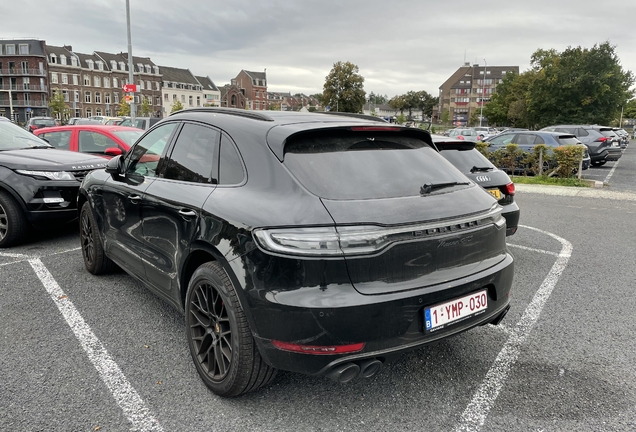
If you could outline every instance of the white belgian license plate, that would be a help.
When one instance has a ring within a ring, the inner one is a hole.
[[[484,290],[479,292],[428,308],[424,309],[425,327],[425,331],[434,331],[445,327],[450,324],[469,317],[477,315],[484,312],[487,308],[487,291]]]
[[[497,189],[490,189],[488,190],[487,190],[490,194],[494,196],[497,200],[500,200],[501,198],[501,191]]]

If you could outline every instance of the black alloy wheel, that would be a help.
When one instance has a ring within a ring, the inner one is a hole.
[[[24,238],[28,231],[28,224],[21,210],[11,196],[4,192],[0,192],[0,248],[7,248],[19,243]]]
[[[189,347],[197,370],[206,385],[217,395],[229,397],[255,390],[272,381],[276,374],[276,370],[267,365],[262,359],[252,337],[248,322],[238,300],[233,286],[227,274],[217,262],[208,262],[199,267],[191,278],[186,296],[186,330]]]
[[[86,202],[82,207],[80,215],[80,240],[83,258],[86,269],[92,274],[97,275],[112,271],[115,265],[105,254],[101,239],[97,231],[97,225],[88,202]]]

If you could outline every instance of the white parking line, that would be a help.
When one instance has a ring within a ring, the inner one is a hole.
[[[509,338],[499,353],[481,385],[464,411],[457,426],[454,431],[479,431],[483,425],[489,412],[498,396],[509,374],[512,367],[517,360],[523,345],[532,328],[537,321],[541,312],[568,263],[572,253],[572,246],[570,242],[552,233],[528,226],[521,227],[536,231],[554,238],[561,243],[562,248],[554,264],[518,323],[509,333]]]
[[[610,178],[612,177],[620,161],[620,159],[614,163],[614,165],[603,182],[605,183],[609,183]]]
[[[127,418],[132,424],[132,431],[162,431],[163,429],[150,412],[141,398],[126,378],[118,366],[108,353],[105,348],[89,327],[72,303],[64,293],[49,271],[39,259],[35,258],[28,261],[53,301],[70,327],[109,390]]]
[[[534,252],[546,254],[555,256],[559,256],[559,254],[555,252],[544,250],[527,247],[519,245],[513,244],[508,243],[508,246],[511,246],[517,248]]]

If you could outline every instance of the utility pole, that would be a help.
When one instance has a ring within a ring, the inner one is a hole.
[[[480,116],[480,124],[479,122],[480,127],[482,126],[483,116],[483,109],[485,90],[485,83],[487,72],[487,63],[485,59],[485,58],[483,59],[485,64],[484,69],[484,77],[482,83],[482,95],[481,99]]]
[[[128,52],[129,81],[129,84],[134,84],[133,66],[132,49],[131,37],[130,14],[130,9],[129,0],[126,0],[126,6],[127,28]],[[130,104],[131,123],[134,127],[135,123],[135,113],[134,92],[133,94],[133,98]]]

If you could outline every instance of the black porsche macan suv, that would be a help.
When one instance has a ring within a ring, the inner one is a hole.
[[[20,244],[32,227],[44,229],[60,224],[67,223],[77,218],[78,214],[76,206],[78,189],[81,181],[90,170],[105,167],[105,160],[99,157],[57,149],[41,139],[8,121],[1,121],[0,126],[0,248],[6,248]]]
[[[396,354],[486,323],[498,323],[509,309],[509,293],[513,278],[513,259],[506,249],[506,226],[501,207],[489,193],[469,180],[436,152],[428,132],[352,117],[306,113],[266,112],[210,108],[181,111],[162,121],[143,135],[125,156],[110,159],[106,169],[91,172],[83,182],[79,196],[81,245],[86,268],[95,275],[107,271],[116,263],[185,314],[187,339],[196,368],[206,384],[218,395],[235,396],[271,382],[277,369],[327,376],[340,382],[376,374],[383,362]]]

